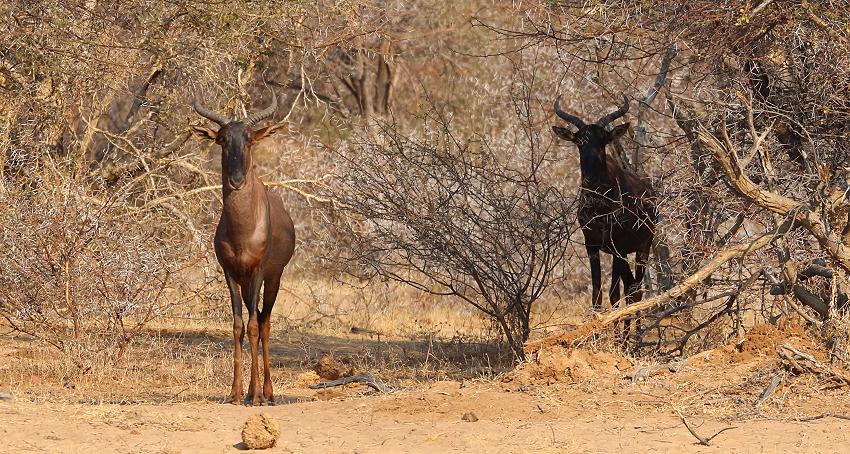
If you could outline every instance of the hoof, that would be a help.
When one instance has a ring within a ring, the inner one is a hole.
[[[262,406],[266,403],[265,399],[261,397],[253,398],[253,400],[250,396],[246,396],[244,400],[245,405],[248,406]]]

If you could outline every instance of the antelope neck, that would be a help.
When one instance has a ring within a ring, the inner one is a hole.
[[[602,182],[607,173],[605,162],[601,160],[595,152],[583,152],[580,156],[580,170],[582,177],[582,181],[594,182]]]
[[[228,230],[234,234],[252,232],[261,224],[267,221],[267,200],[261,184],[256,178],[252,171],[245,176],[244,184],[237,190],[230,188],[226,177],[222,177],[223,191],[223,220],[227,222]]]
[[[594,192],[600,193],[604,193],[618,185],[616,177],[608,172],[607,166],[597,163],[590,171],[586,171],[584,164],[582,162],[581,177],[581,186]]]

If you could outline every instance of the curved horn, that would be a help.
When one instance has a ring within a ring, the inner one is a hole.
[[[229,119],[211,110],[207,109],[199,103],[197,99],[193,99],[192,106],[196,113],[216,123],[220,126],[224,126],[231,121]]]
[[[250,126],[257,122],[262,120],[272,115],[275,111],[277,107],[277,101],[275,92],[272,89],[272,100],[269,106],[263,110],[254,114],[250,115],[243,121],[246,126]]]
[[[576,116],[570,114],[560,109],[560,102],[561,96],[558,96],[554,104],[554,110],[557,115],[562,119],[574,125],[579,128],[585,127],[586,125],[581,119]]]
[[[622,106],[617,110],[600,118],[597,123],[599,126],[604,127],[614,120],[623,116],[629,109],[629,98],[624,94],[623,96],[624,102]]]

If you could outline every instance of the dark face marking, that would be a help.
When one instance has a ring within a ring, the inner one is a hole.
[[[244,183],[246,176],[250,170],[252,162],[251,155],[251,146],[250,135],[251,131],[241,122],[231,122],[221,128],[218,132],[216,139],[216,143],[222,147],[222,173],[226,180],[233,189],[240,189]]]
[[[606,167],[606,157],[605,148],[611,140],[610,134],[603,128],[595,124],[591,124],[581,129],[575,136],[575,143],[579,150],[580,158],[581,171],[583,175],[591,175],[597,172],[601,172]]]
[[[601,171],[605,168],[606,160],[605,147],[612,139],[611,134],[603,128],[595,124],[591,124],[583,127],[574,133],[568,129],[557,127],[552,128],[558,136],[563,139],[572,142],[577,146],[580,156],[581,173],[584,176],[592,175]]]
[[[628,128],[629,124],[625,123],[614,128],[609,132],[603,127],[596,124],[590,124],[583,127],[574,133],[568,129],[557,127],[553,127],[553,131],[561,138],[573,142],[577,146],[580,156],[581,173],[585,178],[598,174],[604,170],[606,166],[606,154],[605,149],[608,144],[616,138],[623,134]]]

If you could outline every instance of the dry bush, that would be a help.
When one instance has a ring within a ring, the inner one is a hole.
[[[3,30],[0,49],[0,195],[13,210],[4,214],[2,248],[12,259],[5,280],[33,282],[6,296],[3,309],[11,324],[70,353],[79,369],[89,368],[98,352],[114,358],[144,324],[154,319],[157,327],[175,320],[164,316],[204,317],[217,310],[216,301],[225,294],[208,246],[218,210],[216,154],[187,137],[187,120],[195,118],[188,107],[194,95],[212,107],[238,116],[266,99],[270,87],[290,92],[282,106],[292,107],[290,137],[258,149],[258,167],[265,180],[294,180],[281,189],[297,223],[299,235],[298,255],[291,268],[295,274],[321,288],[338,270],[329,268],[323,252],[336,249],[340,238],[327,235],[322,199],[310,196],[329,185],[327,148],[313,146],[316,137],[329,138],[331,143],[361,127],[357,112],[366,113],[370,99],[381,117],[389,112],[392,82],[398,80],[408,88],[418,85],[411,76],[431,70],[436,46],[446,67],[452,64],[438,40],[409,40],[408,31],[445,27],[459,17],[440,14],[455,9],[439,2],[422,2],[421,6],[435,14],[416,13],[397,3],[377,2],[316,3],[240,2],[219,5],[175,2],[153,8],[146,2],[62,2],[37,8],[17,0],[0,6]],[[303,287],[293,287],[315,312],[288,325],[324,329],[322,316],[336,329],[347,329],[345,318],[321,313],[334,302],[315,303]],[[367,65],[384,71],[373,88]],[[421,321],[420,328],[402,328],[413,333],[435,330]],[[381,313],[356,316],[357,321],[381,318]],[[283,108],[272,120],[281,120],[287,113]],[[404,100],[404,109],[415,103],[410,96]],[[372,90],[384,83],[384,94]]]
[[[153,9],[146,3],[62,2],[37,8],[22,2],[8,2],[0,6],[5,31],[0,38],[0,196],[5,207],[15,207],[2,213],[3,286],[2,314],[13,329],[30,334],[64,351],[78,370],[86,371],[102,357],[120,359],[128,343],[150,320],[164,316],[170,308],[187,302],[209,306],[208,286],[212,267],[210,234],[216,211],[216,172],[206,151],[190,141],[186,126],[191,96],[207,94],[225,99],[230,109],[239,110],[252,101],[249,92],[265,92],[261,71],[276,47],[268,37],[292,31],[299,6],[252,2],[249,8],[176,2]]]
[[[191,300],[194,288],[203,287],[203,281],[190,284],[185,270],[201,261],[200,248],[183,235],[182,241],[174,241],[174,229],[158,227],[173,222],[164,216],[131,215],[121,193],[106,197],[80,186],[71,178],[48,173],[38,187],[30,189],[7,188],[0,193],[0,204],[16,208],[0,214],[3,271],[0,275],[0,284],[5,289],[0,296],[0,314],[12,328],[60,349],[77,369],[68,372],[87,372],[97,363],[120,360],[127,346],[147,323],[166,314],[171,307]]]
[[[547,149],[532,124],[534,115],[526,98],[517,98],[515,107],[518,114],[517,131],[507,130],[504,135],[461,137],[442,113],[436,110],[421,121],[426,125],[421,132],[405,132],[396,125],[384,125],[377,141],[367,139],[355,140],[342,147],[337,196],[340,225],[355,240],[348,259],[364,267],[356,274],[365,278],[378,276],[407,284],[426,292],[455,297],[493,318],[499,325],[508,344],[522,358],[522,343],[530,336],[533,306],[557,275],[569,250],[567,246],[572,230],[574,206],[551,180],[551,141]],[[504,153],[510,148],[515,154]]]

